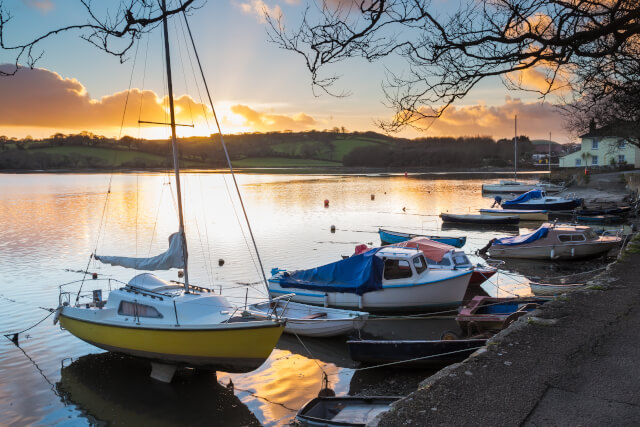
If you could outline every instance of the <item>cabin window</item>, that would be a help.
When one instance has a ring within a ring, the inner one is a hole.
[[[571,235],[559,235],[558,238],[561,242],[566,242],[571,241]]]
[[[618,155],[618,163],[624,163],[626,162],[625,157],[625,155],[621,154],[622,155]]]
[[[461,253],[453,255],[455,256],[453,258],[455,266],[471,264],[470,263],[470,262],[466,255],[462,253]]]
[[[597,140],[593,140],[592,143],[592,149],[595,150],[599,148],[598,145],[599,147],[599,141]]]
[[[575,234],[573,235],[572,236],[572,241],[583,241],[585,240],[585,236],[581,234]]]
[[[581,166],[581,159],[575,159],[575,166]]]
[[[592,159],[592,165],[597,165],[599,164],[598,157],[597,155],[593,155],[591,159]]]
[[[389,280],[393,280],[397,279],[408,278],[412,276],[412,271],[409,262],[405,260],[387,259],[384,266],[384,279]]]
[[[162,314],[158,312],[156,308],[146,305],[133,302],[125,301],[121,301],[119,305],[118,312],[119,315],[136,317],[155,318],[163,318]]]
[[[416,271],[417,274],[420,274],[427,269],[427,265],[425,260],[423,256],[421,255],[413,259],[414,267]]]

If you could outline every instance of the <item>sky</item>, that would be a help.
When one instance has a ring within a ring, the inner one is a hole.
[[[311,79],[301,56],[281,49],[269,42],[262,10],[282,11],[286,22],[294,22],[304,11],[307,0],[210,0],[190,16],[190,23],[223,133],[320,130],[343,127],[350,131],[380,131],[375,121],[389,120],[394,112],[385,107],[382,86],[386,68],[400,71],[405,64],[398,58],[387,58],[383,63],[370,63],[355,58],[335,66],[332,71],[342,76],[335,88],[349,91],[350,97],[337,98],[315,92],[311,86]],[[165,78],[160,31],[156,30],[131,50],[124,63],[80,38],[78,33],[62,34],[44,42],[41,48],[42,55],[34,69],[23,68],[13,77],[0,77],[0,136],[41,138],[57,133],[77,133],[83,130],[111,137],[129,136],[151,138],[167,138],[170,133],[166,126],[139,125],[138,120],[165,122],[167,118]],[[405,129],[397,135],[410,138],[433,136],[491,136],[495,138],[511,138],[514,133],[514,116],[518,114],[518,133],[534,139],[552,139],[560,143],[570,142],[561,117],[549,101],[543,102],[531,93],[508,91],[498,79],[483,82],[464,99],[455,104],[426,130]],[[178,128],[178,136],[207,135],[217,132],[202,87],[193,77],[193,59],[185,44],[184,27],[174,18],[169,25],[178,123],[195,126]],[[87,22],[86,12],[78,0],[13,0],[5,3],[13,18],[6,26],[5,44],[19,44],[60,26]],[[12,52],[0,50],[0,67],[5,70],[14,60]],[[534,70],[522,78],[534,86],[540,79]],[[435,6],[447,4],[444,0],[435,0]],[[107,2],[109,8],[120,2]]]

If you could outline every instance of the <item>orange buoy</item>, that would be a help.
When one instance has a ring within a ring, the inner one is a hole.
[[[375,194],[371,194],[371,199],[372,201],[375,200]]]
[[[326,199],[324,201],[324,207],[329,207],[329,201],[330,200]]]
[[[96,279],[98,278],[98,274],[95,272],[93,273],[92,274],[92,279]]]
[[[408,177],[408,173],[406,171],[404,174],[405,177]]]

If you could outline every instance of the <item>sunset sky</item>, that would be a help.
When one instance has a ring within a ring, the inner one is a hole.
[[[291,130],[296,131],[329,129],[337,126],[352,131],[379,130],[373,121],[390,119],[392,112],[384,106],[381,85],[387,68],[400,72],[405,65],[398,57],[372,64],[359,59],[345,62],[330,70],[343,76],[336,87],[351,92],[350,97],[315,96],[310,84],[310,77],[299,55],[279,49],[269,42],[262,13],[263,6],[273,11],[282,10],[286,20],[296,21],[306,6],[305,0],[219,0],[208,2],[191,16],[190,23],[224,133]],[[169,135],[168,129],[136,124],[138,120],[163,121],[165,88],[160,32],[156,30],[148,37],[143,37],[137,49],[132,49],[125,63],[82,40],[77,33],[64,34],[47,41],[40,47],[45,51],[35,70],[21,69],[14,77],[0,77],[0,135],[45,137],[57,132],[74,133],[84,130],[103,135],[163,138]],[[518,115],[518,132],[534,139],[547,139],[551,131],[553,141],[570,142],[561,117],[549,102],[542,103],[534,94],[523,92],[508,92],[498,79],[484,82],[465,99],[455,105],[425,132],[406,130],[399,134],[404,137],[486,135],[496,138],[513,137],[513,116]],[[14,16],[6,28],[5,41],[7,45],[19,44],[55,28],[88,20],[83,7],[75,0],[16,0],[4,3]],[[209,111],[198,94],[184,42],[183,28],[177,19],[170,20],[175,93],[179,123],[196,124],[195,128],[179,128],[179,135],[207,135],[215,132]],[[12,52],[0,51],[0,68],[13,61]],[[521,77],[535,87],[539,79],[534,71]],[[446,7],[446,0],[435,0],[433,5]],[[129,99],[122,129],[124,107],[127,94]]]

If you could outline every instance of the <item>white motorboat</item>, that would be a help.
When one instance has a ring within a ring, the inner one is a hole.
[[[506,258],[567,260],[580,259],[602,255],[618,245],[622,239],[617,236],[599,236],[589,227],[564,224],[546,223],[533,232],[523,235],[491,240],[488,250],[491,257]]]
[[[327,265],[307,270],[288,271],[276,268],[272,270],[272,276],[268,281],[270,295],[277,296],[293,293],[292,301],[328,307],[349,308],[368,311],[408,311],[460,306],[470,280],[473,270],[468,268],[454,269],[430,269],[423,253],[417,248],[384,247],[370,250]]]
[[[369,315],[365,312],[345,310],[311,305],[287,301],[282,298],[250,305],[247,310],[254,316],[265,319],[274,318],[280,318],[286,320],[285,332],[301,336],[316,337],[330,337],[348,334],[355,330],[362,329]]]

